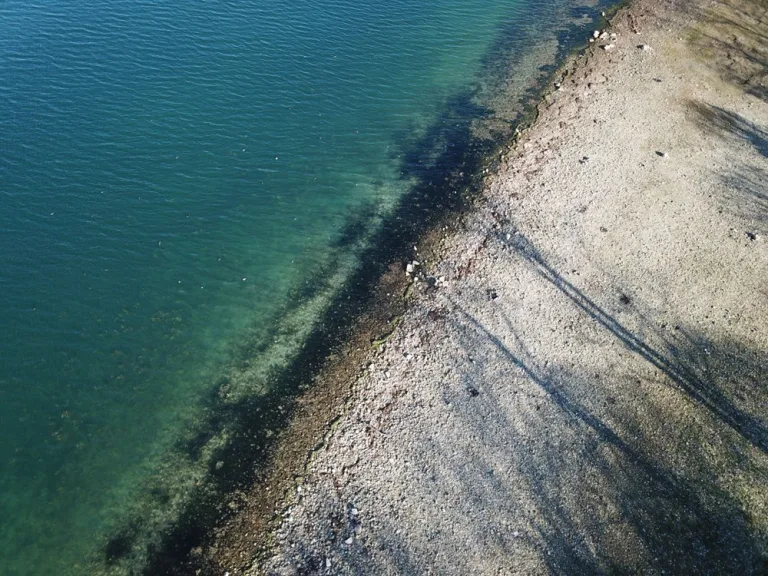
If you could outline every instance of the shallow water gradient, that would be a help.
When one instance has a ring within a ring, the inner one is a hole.
[[[78,572],[77,562],[120,513],[198,405],[242,340],[270,324],[293,288],[325,261],[343,225],[363,208],[383,214],[409,186],[400,176],[403,134],[416,135],[434,122],[447,98],[477,82],[498,35],[542,19],[552,1],[527,4],[521,0],[387,0],[301,0],[87,1],[7,0],[0,7],[0,328],[0,573],[14,575]]]

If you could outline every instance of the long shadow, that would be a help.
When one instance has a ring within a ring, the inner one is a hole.
[[[704,131],[708,132],[715,130],[724,135],[729,135],[749,143],[763,156],[768,158],[768,132],[739,114],[720,107],[699,102],[691,101],[688,108],[695,112],[697,122]]]
[[[710,64],[724,80],[737,86],[746,92],[764,101],[768,101],[768,53],[766,46],[767,28],[765,24],[765,3],[758,1],[726,1],[707,6],[699,16],[705,28],[694,40],[694,44],[704,53],[711,55]]]
[[[750,222],[761,223],[764,227],[768,222],[768,169],[746,161],[732,166],[720,177],[723,182],[725,195],[723,199],[728,209],[736,215]],[[694,120],[705,133],[715,133],[725,138],[732,138],[749,144],[763,157],[759,160],[768,159],[768,132],[737,113],[704,103],[691,101],[688,105],[690,110],[694,113]]]
[[[729,205],[732,211],[746,220],[761,223],[763,227],[762,233],[767,233],[768,221],[768,169],[762,169],[758,167],[745,165],[724,176],[723,181],[727,188]]]
[[[682,358],[669,358],[642,340],[552,268],[529,240],[511,225],[497,235],[497,240],[507,244],[521,257],[533,266],[537,273],[557,288],[594,321],[606,329],[623,343],[626,348],[639,355],[645,360],[664,373],[670,380],[699,404],[707,409],[762,452],[768,453],[768,428],[760,419],[738,408],[715,383],[700,376],[695,369]],[[506,240],[505,234],[509,234],[510,240]]]
[[[508,321],[506,331],[515,336],[514,350],[465,310],[458,309],[473,330],[457,329],[465,333],[465,348],[477,357],[483,348],[490,348],[544,391],[559,413],[556,433],[562,442],[576,448],[576,464],[562,456],[544,440],[533,440],[540,451],[529,451],[507,438],[483,438],[493,448],[493,461],[506,460],[514,462],[514,483],[525,482],[525,489],[506,497],[521,499],[514,504],[524,509],[529,503],[535,507],[536,542],[532,542],[552,574],[619,574],[631,569],[676,574],[759,574],[768,568],[768,560],[738,504],[707,474],[692,478],[670,470],[647,452],[654,445],[645,438],[647,431],[626,421],[630,414],[620,414],[624,430],[618,433],[582,401],[575,399],[571,390],[589,391],[595,384],[563,367],[541,368]],[[494,391],[493,384],[484,389],[483,398],[492,408],[484,413],[482,427],[497,431],[520,430],[520,422],[513,422]],[[468,491],[486,503],[495,497],[485,491],[496,491],[479,483],[485,465],[457,473]],[[538,412],[515,411],[515,417],[525,419],[525,425],[539,438],[548,431]],[[624,547],[634,539],[642,543],[637,558],[620,545],[614,549],[616,529],[624,536]],[[600,510],[617,508],[606,516],[619,519],[619,528],[603,521]],[[479,426],[476,419],[466,419],[466,426]],[[510,542],[507,553],[515,552]]]

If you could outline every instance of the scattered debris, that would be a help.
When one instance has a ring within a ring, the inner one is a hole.
[[[622,305],[628,305],[632,303],[632,301],[631,297],[624,293],[621,293],[620,296],[619,300]]]
[[[414,260],[413,261],[406,264],[406,275],[410,275],[414,273],[416,267],[420,265],[419,261]]]
[[[635,34],[639,34],[640,32],[638,28],[637,29],[636,21],[633,15],[632,14],[628,14],[628,19],[630,27],[630,28]]]

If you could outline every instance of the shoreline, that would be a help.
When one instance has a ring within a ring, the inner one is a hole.
[[[179,520],[171,525],[161,518],[162,537],[149,542],[146,552],[142,550],[148,525],[133,514],[105,539],[102,548],[106,556],[108,573],[118,573],[129,563],[142,564],[141,557],[150,560],[143,573],[186,573],[201,569],[214,571],[207,549],[224,525],[259,500],[244,495],[255,465],[260,478],[265,474],[293,482],[298,462],[302,465],[328,424],[328,414],[337,414],[348,398],[348,387],[335,385],[353,378],[370,351],[386,340],[407,306],[411,284],[403,273],[403,261],[413,257],[408,246],[417,242],[422,248],[421,259],[428,250],[428,235],[443,236],[445,226],[454,227],[457,215],[471,210],[471,203],[498,157],[499,140],[465,137],[462,130],[440,127],[437,138],[453,139],[451,149],[438,157],[436,168],[422,177],[391,220],[398,222],[396,229],[380,233],[384,241],[374,240],[364,253],[375,256],[336,296],[302,347],[299,358],[279,374],[280,386],[251,402],[236,402],[219,410],[215,405],[230,386],[219,383],[204,411],[216,417],[213,435],[181,438],[182,448],[200,454],[209,465],[208,478],[194,482],[196,487],[180,509]],[[513,90],[514,104],[504,112],[516,114],[548,83],[552,72],[546,68],[524,78],[539,77],[536,86]],[[469,103],[475,93],[471,91],[447,102],[446,116],[462,118],[462,108],[474,109]],[[267,474],[262,470],[275,450],[285,455]],[[261,435],[258,450],[254,451],[250,435],[255,425]],[[433,185],[428,177],[451,177],[451,185]],[[272,497],[263,502],[261,516],[271,518]],[[573,49],[566,43],[557,42],[558,59]],[[331,387],[307,386],[309,381],[322,380],[325,373]],[[582,16],[596,10],[595,6],[571,8]],[[469,116],[463,119],[469,132],[479,117]],[[417,150],[436,142],[415,143]],[[283,446],[283,435],[296,440]],[[212,465],[225,462],[221,472]],[[578,28],[575,18],[568,33]],[[505,118],[501,130],[510,130]],[[149,505],[142,500],[136,509]],[[271,494],[281,490],[272,486]]]
[[[620,8],[608,31],[584,57],[573,56],[556,72],[558,87],[544,92],[532,127],[522,130],[488,176],[482,167],[483,191],[450,231],[433,230],[417,243],[421,291],[394,264],[375,289],[373,300],[383,304],[360,317],[346,342],[300,401],[301,409],[279,442],[273,468],[254,493],[241,495],[237,512],[197,562],[212,573],[278,573],[371,570],[375,573],[407,573],[441,565],[447,573],[459,534],[468,535],[466,550],[485,574],[504,569],[527,573],[616,569],[759,570],[767,564],[768,504],[757,486],[767,479],[765,391],[758,386],[766,374],[766,311],[753,278],[766,268],[761,173],[765,158],[765,131],[742,115],[748,108],[765,120],[766,93],[762,77],[748,76],[750,62],[760,62],[759,42],[740,39],[740,62],[709,32],[738,24],[735,9],[753,6],[748,2],[712,3],[635,1]],[[714,195],[735,183],[703,168],[720,157],[694,145],[703,128],[719,153],[746,159],[749,171],[735,176],[754,200],[752,213],[744,215],[713,204],[684,185],[691,178]],[[695,236],[693,253],[674,232],[697,229],[726,232],[715,240]],[[767,27],[759,12],[739,33],[760,37]],[[632,118],[631,97],[657,115]],[[651,97],[636,91],[632,73],[647,80]],[[710,302],[728,315],[711,319],[702,308]],[[670,153],[693,163],[665,168]],[[572,157],[584,138],[595,151]],[[694,65],[706,89],[682,69]],[[711,294],[701,291],[711,277],[720,288]],[[677,200],[685,207],[670,214],[662,209]],[[506,508],[506,499],[517,502],[525,513]],[[700,38],[715,38],[706,48],[694,45]],[[602,116],[586,122],[584,108]],[[615,134],[613,124],[637,128]],[[467,494],[476,516],[457,495]],[[547,327],[555,336],[530,336]],[[643,285],[643,272],[655,281],[653,287]],[[633,205],[633,193],[651,206]],[[504,378],[516,384],[512,393],[503,386]],[[719,22],[713,16],[719,8],[727,13]],[[664,134],[671,126],[684,135]],[[442,488],[424,484],[425,475]],[[737,65],[722,66],[725,55]]]
[[[554,65],[548,64],[536,86],[518,94],[512,108],[518,115],[508,138],[493,142],[487,151],[475,157],[475,169],[458,171],[464,164],[449,169],[467,180],[457,187],[462,191],[455,205],[444,206],[442,199],[433,200],[436,210],[429,215],[435,220],[417,231],[399,249],[381,248],[389,242],[372,242],[374,252],[384,251],[385,257],[374,258],[374,271],[361,274],[371,284],[358,292],[363,301],[347,314],[351,322],[339,321],[340,335],[335,337],[329,354],[312,362],[296,361],[299,366],[320,365],[320,369],[303,375],[299,380],[311,379],[312,383],[296,399],[296,412],[291,414],[284,429],[278,431],[276,444],[267,448],[266,466],[261,466],[250,492],[235,491],[226,505],[234,512],[216,525],[214,538],[182,555],[182,566],[151,564],[150,571],[167,570],[173,573],[195,570],[202,574],[218,574],[223,570],[237,575],[245,564],[263,561],[274,542],[274,533],[295,494],[315,455],[324,449],[355,398],[355,390],[371,361],[385,350],[386,344],[408,312],[414,296],[413,289],[419,277],[404,274],[407,262],[418,257],[424,269],[444,258],[443,241],[464,228],[464,220],[474,212],[492,175],[497,172],[519,140],[537,124],[542,105],[554,91],[553,84],[580,60],[590,45],[585,39],[571,40],[571,36],[584,25],[575,21],[560,39]],[[595,19],[585,28],[604,27],[614,17],[631,4],[632,0],[623,0],[606,6],[599,2],[572,9],[583,17],[592,12]],[[418,252],[411,255],[405,245],[418,244]],[[418,205],[421,199],[410,197],[405,200]],[[413,208],[407,208],[404,213],[413,215]],[[181,559],[174,555],[173,563]]]

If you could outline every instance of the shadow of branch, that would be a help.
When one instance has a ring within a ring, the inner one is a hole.
[[[689,109],[694,112],[694,119],[704,132],[717,132],[724,136],[729,136],[737,138],[751,145],[764,157],[768,157],[768,132],[739,114],[720,107],[691,100],[688,105]]]
[[[686,356],[676,353],[676,348],[670,348],[671,355],[657,350],[624,326],[614,317],[558,273],[543,257],[528,239],[511,226],[507,231],[511,240],[506,241],[513,251],[534,267],[538,274],[553,285],[589,317],[611,333],[629,350],[639,355],[646,361],[664,373],[674,384],[694,401],[704,407],[764,453],[768,453],[768,429],[761,419],[734,404],[711,374],[701,374],[690,362],[692,355]],[[738,374],[738,366],[722,366],[726,373]],[[764,373],[768,373],[768,359],[760,358]],[[497,240],[504,243],[505,235],[499,233]]]

